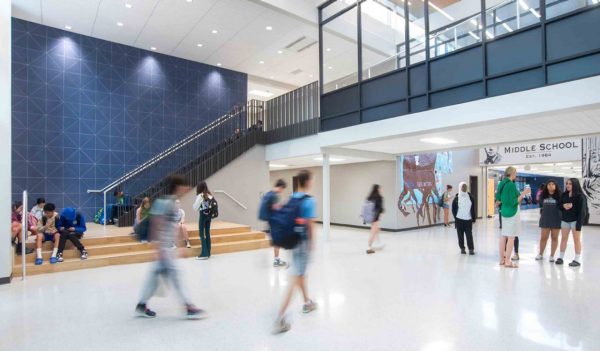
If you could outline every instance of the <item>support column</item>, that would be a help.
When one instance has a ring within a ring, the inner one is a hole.
[[[0,1],[0,215],[0,249],[0,284],[9,283],[12,273],[13,255],[10,237],[11,229],[11,222],[8,215],[11,210],[11,184],[12,180],[11,171],[11,152],[12,148],[11,143],[11,1]]]
[[[323,235],[325,240],[329,240],[330,226],[330,155],[324,152],[323,157],[322,173],[323,191],[322,197],[323,199],[322,210],[323,216],[322,220],[323,224]]]

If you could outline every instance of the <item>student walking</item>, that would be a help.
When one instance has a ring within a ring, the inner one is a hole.
[[[303,170],[297,175],[298,183],[298,187],[297,192],[294,192],[290,201],[296,200],[300,201],[299,208],[299,213],[300,217],[296,219],[296,226],[300,231],[300,240],[296,247],[292,250],[292,255],[293,259],[291,268],[292,280],[291,284],[289,285],[277,317],[273,332],[278,333],[286,332],[292,327],[285,317],[285,313],[296,288],[300,289],[302,293],[304,302],[302,313],[308,313],[316,309],[318,305],[309,298],[306,283],[306,272],[310,254],[314,246],[314,225],[313,221],[316,216],[316,205],[314,199],[307,195],[311,190],[312,186],[312,175],[308,170]]]
[[[539,247],[539,252],[535,259],[538,260],[543,260],[544,252],[549,238],[551,235],[551,250],[549,260],[550,263],[555,261],[554,257],[558,246],[558,238],[561,226],[561,191],[559,185],[553,180],[549,180],[545,186],[538,200],[541,212],[539,226],[541,229],[541,233]]]
[[[508,268],[518,268],[518,265],[511,262],[511,254],[513,250],[514,242],[519,230],[520,214],[519,207],[523,197],[531,192],[531,188],[527,188],[520,194],[514,182],[516,178],[517,169],[511,166],[505,170],[504,179],[499,183],[496,195],[496,201],[501,207],[501,212],[503,224],[502,235],[499,242],[500,264]]]
[[[281,209],[280,199],[279,196],[284,190],[287,186],[286,182],[282,179],[278,179],[272,190],[266,193],[263,197],[261,202],[261,206],[259,215],[259,219],[265,221],[269,222],[270,219],[274,211]],[[286,267],[288,263],[280,259],[280,247],[273,245],[274,253],[273,267]],[[270,227],[268,231],[270,232]]]
[[[368,241],[368,247],[366,251],[367,254],[371,254],[375,253],[375,249],[380,249],[384,246],[380,242],[379,238],[380,226],[380,215],[384,212],[383,203],[383,198],[381,195],[381,189],[378,184],[374,184],[370,193],[368,197],[367,196],[367,201],[373,203],[373,211],[372,216],[371,229]],[[377,242],[377,246],[372,245]]]
[[[207,260],[211,255],[211,242],[210,229],[212,217],[211,210],[213,196],[208,187],[205,181],[201,181],[197,187],[197,196],[192,208],[199,213],[199,235],[201,242],[201,254],[195,259],[202,260]]]
[[[173,249],[172,244],[176,239],[178,233],[177,222],[177,211],[175,200],[182,197],[189,189],[184,179],[179,176],[170,176],[167,180],[167,195],[155,201],[152,207],[149,218],[150,222],[149,231],[152,238],[157,244],[157,260],[153,263],[147,279],[142,289],[141,296],[135,310],[138,315],[143,317],[152,318],[156,317],[156,313],[147,307],[147,303],[154,294],[159,284],[159,276],[162,275],[166,281],[170,281],[176,292],[183,303],[186,311],[186,316],[191,319],[196,319],[204,316],[206,312],[194,306],[190,301],[184,292],[175,261],[177,251]]]
[[[455,218],[455,226],[457,231],[459,248],[461,249],[461,254],[466,254],[464,243],[465,235],[467,241],[467,245],[470,255],[475,255],[472,231],[472,227],[476,220],[476,210],[474,205],[475,203],[472,196],[468,191],[467,185],[464,181],[459,184],[459,191],[458,196],[456,196],[452,204],[452,211]]]
[[[449,217],[450,205],[452,201],[452,192],[453,188],[452,185],[447,185],[447,189],[442,195],[442,206],[444,214],[444,226],[447,227],[449,226]]]
[[[562,266],[570,232],[572,232],[575,249],[575,258],[568,266],[579,267],[581,264],[581,253],[582,249],[581,240],[581,230],[587,215],[587,199],[583,193],[578,179],[574,178],[570,178],[566,184],[566,190],[561,197],[562,211],[560,256],[555,263]]]

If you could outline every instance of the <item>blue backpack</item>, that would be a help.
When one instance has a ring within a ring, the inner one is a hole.
[[[277,211],[273,211],[269,221],[271,229],[271,239],[274,246],[280,247],[286,249],[292,249],[296,247],[300,241],[304,232],[306,231],[306,224],[299,221],[301,217],[301,206],[304,200],[308,198],[308,194],[301,197],[292,197],[283,208]]]
[[[272,200],[274,195],[274,191],[269,191],[262,197],[259,209],[259,213],[258,216],[259,220],[266,221],[268,222],[270,220],[272,212],[271,205],[272,207]]]

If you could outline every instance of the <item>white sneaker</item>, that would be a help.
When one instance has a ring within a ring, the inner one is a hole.
[[[554,261],[555,263],[555,258],[552,256],[549,257],[549,262],[553,263]]]
[[[538,254],[535,258],[535,260],[539,261],[542,260],[543,260],[543,256]]]
[[[198,256],[197,255],[196,260],[208,260],[208,257]]]

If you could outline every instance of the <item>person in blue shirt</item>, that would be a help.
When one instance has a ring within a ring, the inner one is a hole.
[[[297,175],[298,183],[298,187],[297,191],[293,193],[292,198],[304,198],[300,208],[300,217],[296,219],[296,224],[304,228],[301,234],[301,239],[297,246],[292,250],[292,263],[291,267],[292,281],[289,286],[275,324],[273,332],[278,333],[286,332],[292,327],[285,317],[285,313],[294,293],[295,289],[299,288],[302,292],[304,304],[302,309],[303,313],[308,313],[316,309],[317,305],[308,296],[306,284],[306,271],[311,252],[313,248],[314,238],[314,219],[316,216],[316,204],[314,198],[306,195],[312,189],[312,175],[308,170],[303,170]]]
[[[80,251],[80,257],[83,261],[88,258],[88,253],[80,240],[83,236],[86,230],[87,230],[85,218],[83,214],[70,207],[66,207],[61,212],[56,226],[60,233],[60,239],[57,257],[58,262],[64,262],[63,253],[67,240],[71,241],[76,248]]]

